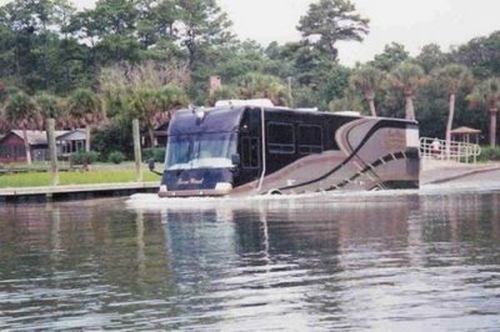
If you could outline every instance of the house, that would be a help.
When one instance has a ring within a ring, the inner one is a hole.
[[[26,158],[25,147],[22,130],[12,130],[0,139],[0,163],[22,162],[26,162]],[[72,131],[55,131],[58,155],[62,155],[75,152],[82,146],[85,147],[85,132],[82,128]],[[27,130],[26,132],[29,146],[31,151],[32,161],[45,161],[49,159],[47,132],[41,131]]]
[[[56,135],[56,143],[58,150],[58,155],[65,157],[67,157],[70,155],[79,151],[84,151],[86,144],[86,134],[85,129],[77,129],[72,131],[66,132],[60,135]]]
[[[168,139],[168,130],[169,122],[166,122],[154,128],[153,135],[154,133],[154,140],[151,144],[151,141],[150,136],[148,131],[142,131],[140,135],[141,135],[141,146],[144,147],[160,147],[164,148]]]
[[[155,128],[154,134],[155,136],[156,141],[154,145],[157,146],[161,147],[165,147],[167,142],[168,136],[168,130],[169,122],[167,122]]]

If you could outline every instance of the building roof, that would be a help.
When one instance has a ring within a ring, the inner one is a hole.
[[[451,134],[480,134],[481,132],[481,130],[476,129],[464,126],[453,129],[453,130],[450,131]]]
[[[56,136],[58,141],[78,141],[85,140],[86,138],[86,133],[85,129],[77,129],[72,131],[68,131],[60,135]]]
[[[44,145],[48,144],[47,139],[47,132],[45,131],[31,130],[27,130],[26,132],[28,140],[29,145]],[[22,139],[24,139],[22,130],[11,130],[11,133],[21,138]],[[55,131],[56,137],[58,137],[65,134],[70,133],[70,131]]]

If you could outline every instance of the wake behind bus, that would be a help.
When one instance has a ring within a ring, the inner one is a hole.
[[[158,195],[164,197],[223,196],[275,194],[297,194],[346,190],[414,189],[419,187],[419,131],[417,122],[403,119],[361,116],[352,112],[337,113],[320,111],[312,109],[296,109],[273,106],[269,100],[219,102],[213,107],[206,108],[200,107],[177,111],[169,124],[165,163]]]

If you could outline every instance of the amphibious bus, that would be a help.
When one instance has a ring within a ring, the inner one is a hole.
[[[344,190],[370,190],[419,188],[419,131],[417,122],[403,119],[361,116],[352,112],[339,113],[325,112],[309,109],[294,109],[272,106],[271,102],[229,101],[209,108],[194,108],[176,111],[169,125],[165,164],[158,195],[162,197],[170,197],[281,194],[295,194]],[[149,167],[154,172],[154,165]]]

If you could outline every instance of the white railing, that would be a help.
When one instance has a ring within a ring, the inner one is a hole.
[[[448,150],[447,148],[445,140],[426,137],[420,137],[420,148],[421,158],[425,158],[439,160],[448,160],[469,163],[477,163],[477,158],[481,152],[481,148],[479,145],[471,143],[455,141],[451,141]]]

